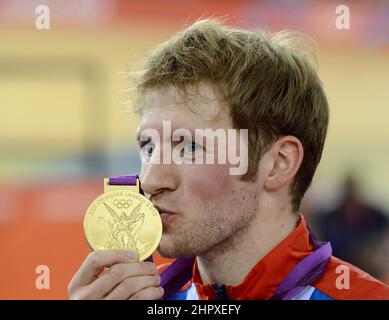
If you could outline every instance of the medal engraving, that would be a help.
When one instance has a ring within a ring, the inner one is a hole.
[[[140,260],[144,260],[154,252],[158,245],[162,235],[162,223],[158,212],[149,200],[140,194],[132,191],[122,190],[117,190],[104,193],[92,202],[87,211],[84,221],[84,229],[87,241],[91,248],[95,250],[116,249],[137,250],[139,254]]]

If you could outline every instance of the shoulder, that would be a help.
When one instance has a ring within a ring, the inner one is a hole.
[[[331,298],[338,300],[350,299],[367,300],[389,300],[389,287],[386,285],[355,266],[349,263],[332,256],[329,261],[327,268],[323,276],[314,286],[321,293]]]

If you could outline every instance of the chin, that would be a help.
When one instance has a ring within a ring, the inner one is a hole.
[[[161,240],[158,246],[157,251],[157,252],[161,257],[166,258],[176,258],[178,257],[177,254],[178,253],[174,245],[173,244],[171,239],[165,235],[163,235]]]
[[[162,239],[157,249],[157,252],[161,257],[166,258],[172,259],[184,257],[192,257],[196,255],[196,253],[192,253],[188,248],[184,248],[183,246],[176,243],[171,239],[162,238]]]

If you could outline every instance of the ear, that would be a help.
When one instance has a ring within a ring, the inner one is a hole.
[[[293,136],[284,136],[275,143],[273,145],[269,151],[273,165],[266,179],[264,186],[268,191],[275,191],[293,180],[302,162],[304,153],[302,144],[299,139]]]

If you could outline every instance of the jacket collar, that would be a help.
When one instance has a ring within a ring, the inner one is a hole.
[[[304,218],[301,214],[300,220],[295,230],[275,247],[256,264],[247,275],[241,284],[236,286],[226,285],[227,295],[229,299],[233,300],[270,299],[278,286],[286,276],[294,267],[299,262],[313,251],[313,244],[310,242],[309,231]],[[208,300],[215,299],[215,295],[214,290],[211,285],[202,283],[197,264],[197,257],[193,267],[193,281],[200,300]]]

